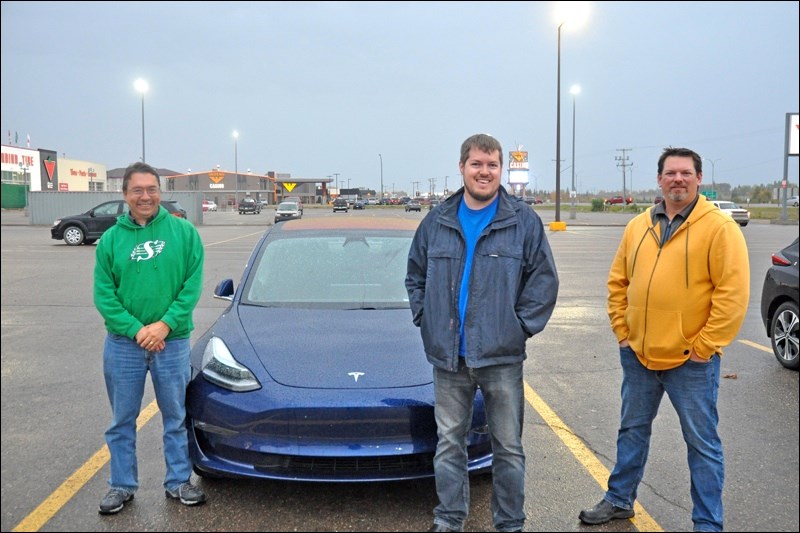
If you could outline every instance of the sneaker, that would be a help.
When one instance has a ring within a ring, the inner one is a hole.
[[[104,515],[117,513],[123,509],[125,503],[131,501],[134,497],[134,492],[121,488],[111,488],[101,501],[99,507],[99,513]]]
[[[165,493],[167,497],[174,499],[179,499],[182,504],[189,506],[202,504],[206,502],[206,496],[202,490],[189,482],[185,482],[174,489],[166,489]]]
[[[583,510],[579,513],[579,518],[583,523],[593,525],[603,524],[613,519],[624,519],[633,517],[635,513],[630,509],[625,509],[618,507],[603,499],[591,509]]]

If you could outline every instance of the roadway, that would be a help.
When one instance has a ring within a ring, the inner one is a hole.
[[[12,223],[10,213],[3,213],[2,231],[2,530],[68,531],[426,531],[436,499],[432,480],[371,484],[323,484],[199,479],[210,500],[200,508],[187,508],[164,498],[160,418],[153,410],[145,410],[138,443],[141,487],[134,500],[118,515],[104,517],[97,514],[97,504],[107,489],[108,466],[102,437],[111,416],[102,379],[103,323],[92,302],[93,246],[70,247],[50,238],[48,227]],[[691,531],[687,455],[674,411],[666,398],[655,424],[649,464],[639,492],[637,518],[593,527],[582,526],[576,517],[580,509],[593,505],[602,497],[605,480],[614,463],[621,374],[617,350],[605,312],[605,278],[625,220],[581,225],[582,215],[564,231],[548,233],[562,281],[558,304],[547,329],[529,341],[525,372],[527,408],[524,438],[527,455],[526,531]],[[798,373],[781,368],[772,354],[759,313],[761,285],[772,254],[797,236],[797,227],[753,222],[743,230],[749,248],[752,273],[750,307],[738,339],[724,351],[720,392],[720,431],[726,451],[726,529],[730,531],[798,531]],[[225,309],[225,303],[210,297],[220,278],[238,279],[254,243],[273,218],[269,208],[258,215],[208,212],[199,230],[206,247],[204,294],[195,312],[196,338]],[[472,479],[472,511],[465,528],[469,531],[491,531],[489,476]],[[333,214],[329,208],[311,208],[304,216],[374,216],[378,213],[419,219],[428,214],[378,209]],[[150,405],[154,397],[148,385],[143,408]]]

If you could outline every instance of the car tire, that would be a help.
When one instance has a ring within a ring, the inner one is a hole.
[[[67,245],[74,246],[80,245],[84,242],[85,236],[84,231],[80,227],[76,226],[70,226],[64,230],[63,235],[63,239]]]
[[[84,239],[83,244],[86,245],[91,245],[95,243],[96,241],[96,239]]]
[[[796,303],[789,301],[780,305],[776,310],[770,321],[770,334],[773,351],[779,363],[786,368],[796,370],[800,367],[800,362],[798,332],[798,323],[800,320],[800,314]]]

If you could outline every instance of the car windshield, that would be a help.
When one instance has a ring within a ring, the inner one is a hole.
[[[285,211],[295,211],[299,209],[297,204],[293,202],[283,202],[278,205],[278,210]]]
[[[720,209],[737,209],[738,207],[735,203],[731,202],[718,202],[718,205]]]
[[[404,283],[408,253],[413,235],[409,232],[392,235],[340,231],[335,235],[278,238],[264,243],[245,284],[242,303],[272,307],[363,309],[409,308],[408,295]]]

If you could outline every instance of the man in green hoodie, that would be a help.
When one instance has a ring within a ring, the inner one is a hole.
[[[136,455],[136,420],[141,408],[146,377],[149,371],[163,423],[163,443],[166,466],[164,486],[167,497],[180,500],[184,505],[196,505],[206,502],[206,495],[190,482],[192,469],[188,451],[185,399],[190,376],[190,335],[193,328],[192,314],[201,294],[204,251],[198,232],[190,222],[170,215],[160,204],[160,181],[156,169],[138,161],[127,168],[123,180],[122,191],[130,211],[117,219],[116,225],[105,232],[97,246],[94,276],[94,303],[103,318],[107,331],[103,356],[105,383],[112,411],[112,421],[105,435],[111,458],[110,489],[99,505],[100,514],[115,514],[133,498],[138,486],[138,471]]]

